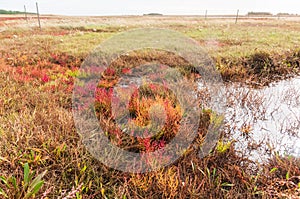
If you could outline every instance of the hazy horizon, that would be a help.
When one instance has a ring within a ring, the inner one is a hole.
[[[188,0],[184,2],[177,0],[165,0],[163,1],[155,0],[144,2],[140,0],[129,0],[125,2],[124,0],[112,0],[108,2],[93,0],[88,0],[84,1],[74,0],[55,1],[51,0],[19,0],[12,2],[13,1],[0,0],[0,9],[19,11],[24,11],[24,5],[26,6],[27,12],[36,12],[35,2],[38,2],[39,8],[41,14],[67,15],[78,16],[87,16],[118,15],[141,15],[151,13],[158,13],[166,15],[204,15],[207,9],[208,11],[208,15],[221,14],[219,15],[235,14],[238,9],[240,10],[240,14],[245,14],[249,12],[269,12],[273,14],[281,13],[300,14],[300,1],[287,0],[283,2],[282,0],[268,0],[264,1],[254,0],[243,0],[245,1],[235,0],[228,1],[216,0],[205,1],[197,0]]]

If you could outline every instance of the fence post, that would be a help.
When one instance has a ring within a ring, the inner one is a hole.
[[[207,15],[208,11],[206,9],[205,16],[205,21],[207,19]]]
[[[236,25],[238,20],[239,14],[239,10],[238,8],[237,13],[235,23]]]
[[[24,11],[26,22],[28,22],[27,14],[26,7],[24,4]]]
[[[40,16],[38,7],[38,3],[36,2],[37,16],[38,17],[39,29],[41,30]]]

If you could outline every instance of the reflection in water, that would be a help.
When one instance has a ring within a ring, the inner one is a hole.
[[[300,78],[293,78],[295,79],[286,80],[276,83],[268,87],[261,89],[255,89],[233,84],[226,86],[227,92],[228,110],[227,108],[226,118],[228,122],[228,127],[236,141],[236,146],[241,149],[255,160],[261,160],[267,157],[272,152],[276,151],[280,153],[300,157]],[[250,150],[258,147],[260,150]]]

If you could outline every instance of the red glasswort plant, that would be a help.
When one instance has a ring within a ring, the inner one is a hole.
[[[104,71],[95,93],[95,110],[102,128],[111,141],[111,142],[116,144],[120,147],[135,152],[152,152],[163,148],[167,143],[171,139],[175,136],[179,128],[179,125],[182,115],[180,106],[174,94],[166,87],[168,85],[162,85],[151,83],[143,85],[139,88],[134,90],[130,97],[129,103],[127,109],[129,112],[130,118],[127,124],[132,133],[130,135],[121,131],[120,127],[116,124],[115,119],[112,113],[112,101],[115,100],[113,96],[113,86],[118,82],[118,72],[111,68],[109,68]],[[145,129],[142,137],[138,137],[134,136],[134,130],[142,131],[140,130]],[[122,69],[121,72],[130,73],[130,69]],[[155,131],[150,133],[155,136],[147,136],[150,131]],[[130,129],[133,123],[136,129]],[[163,121],[163,123],[158,123],[158,121]]]

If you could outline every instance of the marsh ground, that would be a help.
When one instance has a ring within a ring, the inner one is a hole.
[[[28,22],[22,18],[0,17],[0,137],[0,197],[15,198],[33,197],[40,198],[113,198],[294,198],[300,197],[300,168],[299,159],[291,156],[282,156],[273,151],[269,159],[262,163],[254,162],[235,148],[233,143],[224,134],[211,154],[204,159],[200,159],[195,151],[190,151],[174,164],[158,171],[145,174],[134,174],[118,172],[103,165],[91,156],[81,143],[73,122],[71,99],[74,79],[82,62],[95,47],[105,40],[123,31],[138,28],[164,28],[178,31],[196,40],[214,60],[225,82],[237,82],[243,85],[258,87],[266,86],[271,82],[297,75],[299,71],[300,61],[300,18],[259,18],[255,19],[241,18],[236,25],[234,18],[210,19],[194,16],[157,16],[85,17],[42,16],[42,30],[38,29],[36,18],[30,18]],[[47,171],[43,177],[44,183],[41,189],[34,193],[37,188],[28,177],[24,176],[26,162],[36,175]],[[144,57],[137,53],[134,57],[126,57],[129,63]],[[251,135],[251,127],[244,126],[241,131],[247,136]],[[260,147],[252,145],[253,149]]]

